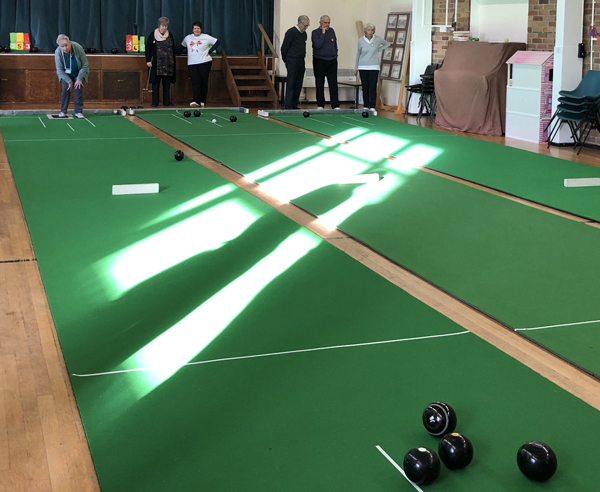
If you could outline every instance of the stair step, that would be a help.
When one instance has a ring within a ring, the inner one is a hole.
[[[242,85],[237,85],[238,90],[242,91],[242,90],[246,91],[255,90],[270,90],[270,86],[261,85],[259,86],[254,86],[246,85],[248,86]]]
[[[266,77],[263,75],[250,75],[238,74],[234,74],[233,78],[236,80],[266,80]]]
[[[250,69],[254,70],[261,69],[263,68],[259,65],[229,65],[229,68],[233,70],[240,69]]]
[[[272,96],[270,97],[240,97],[241,101],[270,101],[272,102],[277,100],[277,97]]]

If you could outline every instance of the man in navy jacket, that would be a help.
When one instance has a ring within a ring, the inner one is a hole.
[[[338,52],[337,39],[334,29],[330,27],[330,17],[327,15],[322,15],[319,22],[320,27],[314,30],[311,35],[313,51],[313,64],[316,87],[316,93],[318,109],[324,109],[325,103],[324,87],[326,77],[328,82],[331,106],[334,109],[339,109],[339,105],[337,75],[337,70],[338,64],[337,60]]]

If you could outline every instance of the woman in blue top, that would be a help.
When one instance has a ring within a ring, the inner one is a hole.
[[[83,83],[87,80],[89,73],[89,66],[87,58],[83,48],[78,43],[70,41],[69,37],[61,33],[56,40],[58,47],[55,52],[55,63],[58,77],[61,82],[62,89],[61,94],[61,110],[59,117],[65,118],[70,100],[71,91],[73,90],[75,94],[75,116],[78,118],[84,118],[82,113],[83,109]]]
[[[390,43],[375,35],[375,25],[368,23],[364,29],[364,36],[358,40],[357,54],[355,68],[355,76],[359,71],[362,83],[364,108],[375,109],[377,101],[377,85],[379,70],[379,52],[388,47]]]

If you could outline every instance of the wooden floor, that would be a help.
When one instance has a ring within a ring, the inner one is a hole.
[[[64,363],[25,221],[2,141],[0,138],[0,492],[36,491],[69,492],[99,491],[93,465]],[[187,156],[229,180],[330,242],[387,279],[596,408],[600,410],[600,382],[568,364],[384,258],[335,229],[331,229],[317,219],[291,204],[278,201],[255,184],[166,135],[134,117],[129,118],[175,148],[183,148]],[[505,138],[468,135],[472,137],[600,167],[600,151],[585,148],[578,157],[567,147],[547,149],[542,146]],[[380,116],[406,121],[404,117],[381,111]],[[424,117],[419,124],[444,131]],[[417,124],[414,117],[408,117],[408,123]]]

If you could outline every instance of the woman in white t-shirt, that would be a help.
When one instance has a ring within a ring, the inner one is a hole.
[[[205,106],[208,90],[208,82],[212,64],[212,59],[210,54],[215,52],[220,43],[217,39],[209,35],[202,33],[202,23],[196,20],[193,24],[193,34],[186,36],[182,42],[182,46],[187,47],[188,63],[188,68],[193,90],[193,100],[190,104],[191,107]]]

